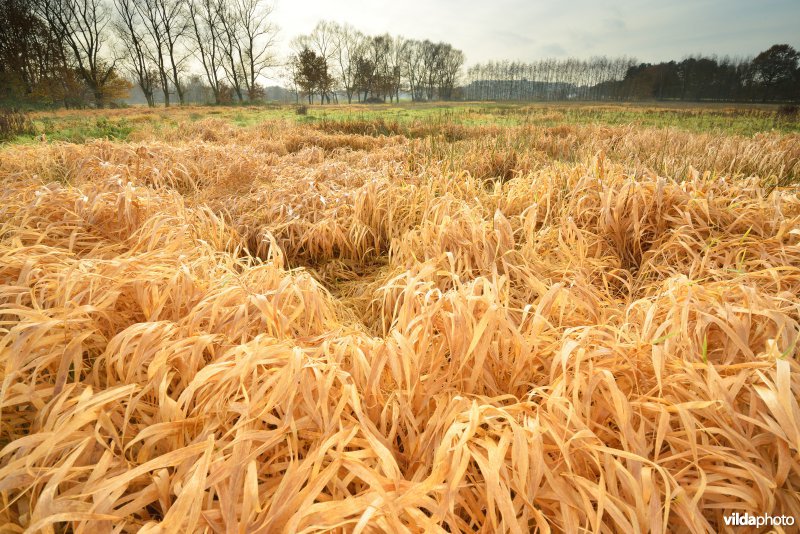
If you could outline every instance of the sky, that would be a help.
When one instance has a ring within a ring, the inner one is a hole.
[[[288,42],[296,35],[309,33],[320,19],[349,23],[367,34],[391,33],[413,38],[446,41],[465,52],[468,65],[493,59],[532,60],[548,57],[630,56],[648,62],[675,59],[698,53],[746,57],[755,55],[773,44],[788,43],[800,50],[800,0],[628,0],[605,2],[586,0],[541,1],[533,0],[403,0],[381,1],[333,0],[274,0],[273,20],[280,28],[280,54],[288,54]]]

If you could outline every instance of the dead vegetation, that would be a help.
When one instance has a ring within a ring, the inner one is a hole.
[[[20,135],[31,135],[36,131],[29,116],[25,113],[21,111],[4,108],[0,110],[0,142],[11,140]]]
[[[797,343],[800,330],[800,200],[796,191],[776,186],[798,173],[797,135],[762,134],[753,138],[591,126],[544,130],[473,128],[463,137],[376,135],[362,124],[341,129],[289,126],[281,121],[244,129],[209,121],[123,143],[55,144],[7,147],[0,156],[4,187],[0,204],[0,498],[0,531],[149,532],[531,532],[713,532],[723,528],[722,516],[733,512],[800,516],[800,381]]]

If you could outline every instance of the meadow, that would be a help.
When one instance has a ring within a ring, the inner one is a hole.
[[[800,194],[800,121],[767,107],[544,104],[460,105],[313,106],[302,116],[292,106],[216,107],[40,112],[31,115],[36,130],[0,146],[0,526],[2,532],[606,532],[726,532],[724,517],[737,513],[800,516]]]

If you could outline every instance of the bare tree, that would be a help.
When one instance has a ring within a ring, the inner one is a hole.
[[[222,47],[223,39],[223,31],[219,17],[219,10],[217,5],[220,0],[188,0],[187,11],[191,27],[194,44],[194,53],[200,60],[208,83],[211,89],[216,104],[221,103],[222,82],[224,71],[222,67],[223,53]]]
[[[102,0],[34,0],[35,12],[47,22],[51,30],[69,51],[77,71],[92,93],[96,107],[104,107],[110,97],[114,96],[115,88],[114,83],[120,81],[114,72],[117,60],[107,43],[109,34],[107,30],[112,17],[107,4]]]
[[[325,21],[320,21],[308,37],[308,42],[314,51],[321,57],[324,62],[324,74],[320,77],[321,100],[331,102],[331,96],[336,99],[335,91],[337,79],[333,74],[333,65],[337,52],[336,24]]]
[[[163,33],[163,42],[166,48],[165,53],[167,58],[171,81],[174,85],[180,104],[183,105],[185,101],[181,77],[185,62],[189,55],[183,46],[183,42],[187,35],[189,28],[189,23],[185,11],[185,0],[150,0],[155,3]]]
[[[269,20],[274,7],[265,0],[230,0],[218,3],[218,16],[223,33],[221,42],[225,59],[223,65],[240,101],[244,100],[243,90],[246,90],[249,100],[259,98],[260,88],[258,80],[267,68],[275,66],[276,62],[273,52],[277,36],[277,27]]]
[[[278,28],[269,20],[274,7],[263,0],[233,0],[238,9],[243,44],[242,49],[242,60],[245,83],[251,100],[260,97],[258,80],[265,70],[276,65],[276,60],[273,50],[276,43]]]
[[[285,62],[279,72],[280,78],[292,86],[292,89],[295,96],[295,102],[299,104],[302,88],[300,87],[301,75],[299,68],[300,64],[297,53],[289,57]]]
[[[301,93],[305,95],[308,100],[308,104],[312,104],[314,92],[316,85],[314,80],[313,69],[310,65],[316,60],[316,55],[311,49],[308,35],[298,35],[293,38],[289,44],[290,49],[293,51],[286,63],[286,66],[290,80],[294,86],[299,100]]]
[[[157,2],[159,0],[133,0],[135,6],[144,24],[150,43],[146,50],[151,60],[155,65],[159,79],[159,84],[162,90],[165,108],[170,106],[170,82],[169,69],[165,52],[165,39],[160,15]]]
[[[367,37],[356,59],[356,78],[355,83],[357,90],[361,93],[360,100],[366,100],[370,98],[384,99],[389,89],[386,79],[387,68],[386,64],[390,49],[391,36],[385,35]]]
[[[422,55],[423,75],[422,79],[425,87],[425,98],[430,101],[434,99],[438,78],[439,70],[441,67],[444,52],[442,43],[438,44],[425,40],[422,45]]]
[[[402,58],[402,70],[404,75],[407,80],[413,101],[418,101],[422,99],[422,87],[424,75],[423,68],[423,49],[422,42],[415,40],[405,42]]]
[[[502,61],[491,61],[487,63],[475,65],[467,71],[467,83],[464,89],[466,98],[473,100],[558,100],[562,99],[599,100],[630,98],[633,94],[640,92],[641,88],[630,85],[623,86],[623,77],[636,62],[626,57],[611,59],[604,57],[593,57],[586,60],[572,58],[560,59],[549,58],[529,63]],[[458,60],[457,56],[450,56],[446,64],[454,60]],[[447,98],[446,89],[440,89],[443,98]]]
[[[397,36],[392,39],[390,49],[390,53],[388,59],[389,71],[389,75],[391,79],[391,95],[399,103],[401,90],[403,85],[404,61],[406,53],[406,48],[410,45],[410,41],[401,36]]]
[[[158,85],[158,74],[151,60],[152,54],[149,50],[143,21],[135,4],[135,0],[115,0],[114,4],[116,9],[117,15],[114,25],[119,36],[125,52],[124,63],[129,73],[135,80],[141,89],[149,106],[155,107],[154,93]]]
[[[236,13],[226,0],[219,0],[217,3],[217,18],[219,22],[221,30],[221,37],[220,41],[223,58],[222,65],[228,79],[240,103],[244,100],[242,76],[244,76],[243,70],[240,65],[241,49],[241,45],[239,41],[239,35],[237,17]]]
[[[442,59],[439,74],[439,85],[438,90],[439,98],[446,100],[451,100],[454,96],[454,90],[457,84],[459,76],[465,60],[465,56],[463,52],[453,48],[449,45],[446,45]]]
[[[333,36],[335,44],[335,61],[337,65],[338,75],[348,100],[348,103],[352,103],[352,99],[357,90],[355,86],[357,67],[357,58],[361,56],[364,48],[365,36],[350,25],[333,25]]]
[[[420,42],[390,35],[365,36],[350,26],[323,21],[308,35],[299,36],[292,41],[296,59],[302,50],[307,48],[324,59],[329,73],[334,77],[333,83],[344,91],[350,104],[354,96],[360,101],[375,99],[381,101],[399,101],[401,92],[406,88],[410,90],[413,100],[441,98],[453,98],[464,61],[464,53],[445,43]],[[322,98],[330,101],[330,97],[323,94]],[[329,92],[335,96],[335,90]]]
[[[187,34],[189,24],[184,12],[184,0],[133,0],[145,25],[151,44],[148,48],[152,59],[157,67],[164,97],[164,103],[167,108],[170,104],[170,89],[174,88],[180,103],[184,102],[181,78],[184,63],[189,55],[182,49],[181,43]]]

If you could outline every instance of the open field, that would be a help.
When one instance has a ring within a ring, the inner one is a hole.
[[[33,117],[38,133],[0,147],[0,367],[0,530],[4,532],[505,532],[718,532],[731,512],[800,517],[800,195],[800,125],[766,108],[607,106],[474,106],[314,107],[303,117],[290,108],[203,108],[40,113]]]
[[[666,104],[589,104],[577,102],[552,104],[469,103],[394,104],[365,106],[361,105],[331,105],[310,107],[307,115],[297,115],[292,106],[277,106],[220,107],[204,106],[164,109],[131,108],[118,110],[104,110],[40,112],[32,114],[39,135],[43,133],[51,140],[79,142],[94,138],[127,139],[131,134],[135,137],[145,130],[152,134],[161,130],[174,128],[185,122],[195,122],[211,118],[219,118],[238,126],[252,126],[268,120],[286,120],[302,125],[312,125],[321,121],[380,121],[405,125],[416,122],[478,126],[486,125],[543,127],[592,125],[672,128],[695,133],[735,134],[748,136],[769,131],[784,133],[800,133],[800,116],[783,116],[776,105],[744,105],[708,104],[701,107],[682,103]],[[31,141],[35,137],[19,138],[20,142]]]

